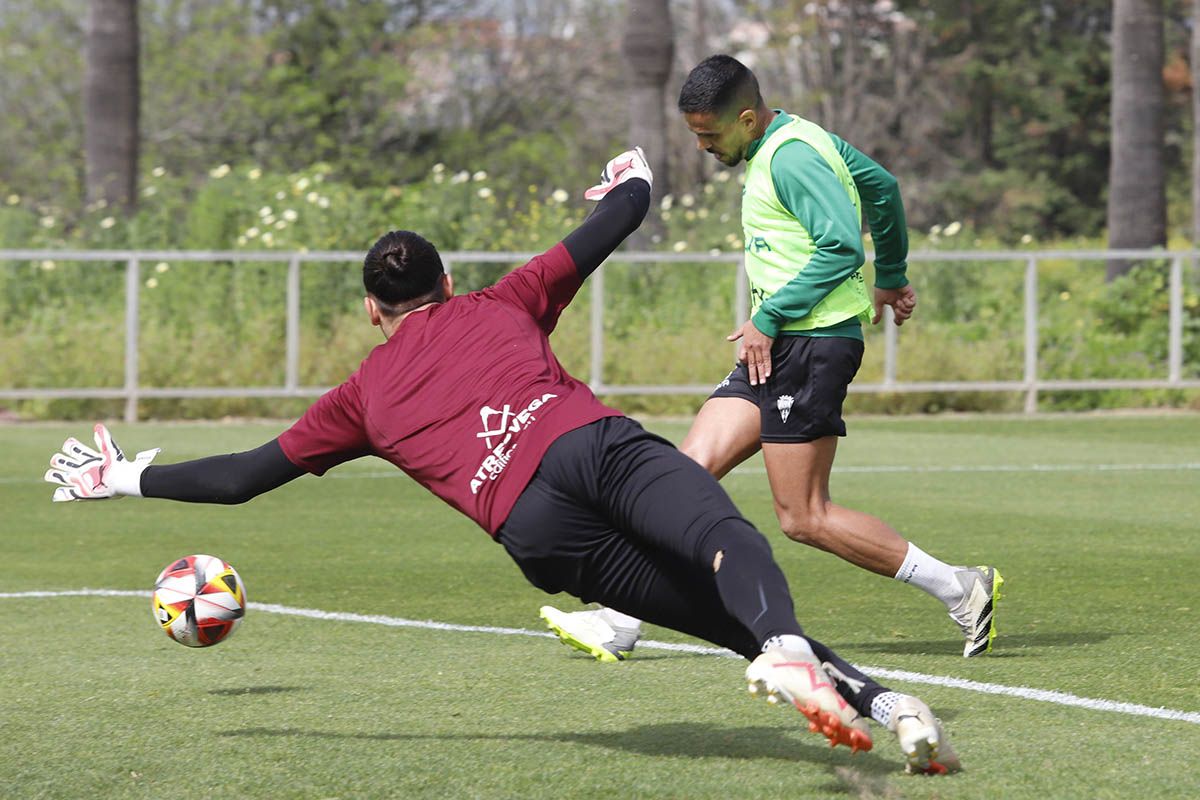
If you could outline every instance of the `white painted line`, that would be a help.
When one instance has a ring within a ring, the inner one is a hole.
[[[1024,687],[1013,687],[946,676],[931,675],[907,671],[856,665],[860,670],[875,677],[1005,696],[1101,711],[1120,713],[1200,724],[1200,712],[1190,712],[1101,699],[1087,698],[1061,692]],[[393,627],[553,638],[551,633],[518,628],[462,625],[425,620],[412,620],[382,615],[368,615],[291,607],[275,604],[250,602],[248,607],[257,611],[314,619],[373,624]],[[12,592],[0,593],[0,599],[46,598],[81,596],[119,597],[140,597],[149,600],[150,591],[92,589]],[[716,647],[642,640],[638,642],[638,649],[661,650],[728,657],[739,657],[728,650]]]

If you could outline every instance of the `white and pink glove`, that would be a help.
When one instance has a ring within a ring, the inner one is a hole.
[[[60,452],[53,455],[50,460],[51,469],[45,473],[44,480],[61,486],[54,491],[53,500],[57,502],[102,499],[125,495],[141,496],[140,481],[141,474],[159,452],[159,448],[139,452],[133,461],[128,460],[102,423],[94,426],[95,451],[72,437],[65,441]]]
[[[607,163],[600,177],[600,183],[586,190],[584,195],[587,200],[598,201],[618,185],[633,178],[641,178],[653,187],[653,175],[641,147],[635,147],[616,156]]]

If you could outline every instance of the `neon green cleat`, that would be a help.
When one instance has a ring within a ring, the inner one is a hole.
[[[538,614],[561,642],[590,655],[602,662],[617,662],[625,659],[630,655],[637,638],[637,631],[630,637],[617,630],[604,619],[602,610],[588,610],[576,612],[564,612],[550,606],[542,606]]]
[[[1001,590],[1004,580],[996,568],[985,566],[956,570],[955,576],[964,589],[965,596],[958,606],[949,612],[949,616],[959,625],[965,639],[964,657],[974,657],[991,651],[996,634],[995,611],[1001,597]]]

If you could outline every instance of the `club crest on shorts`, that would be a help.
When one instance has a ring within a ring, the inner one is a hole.
[[[781,395],[777,400],[776,404],[781,416],[782,423],[786,423],[792,407],[794,399],[792,395]]]

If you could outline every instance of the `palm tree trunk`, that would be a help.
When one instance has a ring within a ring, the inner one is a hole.
[[[622,47],[629,68],[630,80],[630,146],[639,145],[643,148],[655,177],[653,195],[656,202],[671,191],[668,156],[667,113],[666,89],[674,58],[674,36],[669,0],[630,0]],[[642,232],[656,232],[662,230],[655,203]],[[645,246],[644,237],[640,237],[634,244]]]
[[[84,82],[86,193],[88,202],[104,201],[111,205],[132,206],[135,200],[139,141],[139,41],[137,0],[90,0],[86,26],[86,60]]]
[[[1162,77],[1164,58],[1164,21],[1162,0],[1114,0],[1112,75],[1111,155],[1107,219],[1110,248],[1147,248],[1166,245],[1166,214],[1163,117],[1164,113],[1164,91]],[[1114,258],[1107,263],[1106,277],[1109,281],[1131,270],[1133,262]]]

